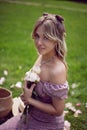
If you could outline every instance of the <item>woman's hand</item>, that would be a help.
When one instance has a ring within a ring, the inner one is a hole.
[[[26,82],[23,88],[23,92],[20,97],[21,97],[21,98],[25,105],[29,104],[29,98],[31,98],[33,90],[35,86],[35,84],[31,85],[30,89],[29,90],[26,86]]]

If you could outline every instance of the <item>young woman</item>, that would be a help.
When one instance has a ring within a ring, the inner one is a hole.
[[[24,104],[28,104],[32,106],[27,123],[27,128],[25,124],[21,124],[21,120],[20,116],[14,117],[9,120],[5,123],[0,126],[0,130],[20,130],[20,123],[21,125],[21,130],[63,130],[64,128],[64,119],[63,115],[64,107],[64,102],[67,97],[68,90],[67,73],[67,65],[65,60],[66,52],[65,33],[65,28],[63,23],[64,19],[61,16],[53,14],[44,13],[37,21],[33,31],[32,36],[34,40],[36,48],[39,54],[39,57],[35,64],[36,66],[40,65],[41,69],[40,75],[40,82],[38,82],[36,86],[35,84],[31,85],[30,89],[26,88],[26,82],[24,88],[24,92],[21,96],[21,98],[24,103]],[[38,100],[34,98],[32,98],[32,93],[34,89],[38,95]]]

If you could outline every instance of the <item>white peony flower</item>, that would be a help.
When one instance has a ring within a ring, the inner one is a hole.
[[[75,93],[73,90],[71,93],[72,96],[76,94]]]
[[[5,77],[1,77],[0,80],[0,85],[4,85],[3,84],[5,81],[6,80]]]
[[[40,72],[41,71],[39,66],[34,66],[30,71],[26,72],[24,80],[26,80],[32,82],[39,82],[40,80],[39,74]]]
[[[40,80],[39,76],[34,72],[30,71],[26,73],[25,80],[33,82],[39,82]]]
[[[72,103],[69,102],[65,104],[66,109],[67,108],[71,108],[72,107]]]
[[[73,106],[70,108],[69,108],[72,112],[76,112],[76,108]]]
[[[77,111],[76,110],[76,108],[72,105],[73,104],[69,102],[65,104],[66,105],[64,106],[73,112]]]
[[[80,83],[74,83],[71,85],[72,89],[74,89],[78,87],[79,87]]]
[[[82,113],[82,111],[80,110],[76,110],[75,114],[74,112],[74,117],[78,117],[80,113],[81,115]]]
[[[8,75],[8,71],[7,70],[3,70],[5,71],[3,72],[6,77]]]
[[[65,116],[70,112],[68,110],[64,110],[63,115]]]
[[[65,120],[64,124],[65,130],[70,130],[71,123],[69,121]]]
[[[77,87],[77,85],[78,84],[74,83],[71,85],[72,89],[73,89]]]
[[[41,71],[40,66],[35,66],[32,68],[32,72],[33,71],[38,74],[40,74]]]
[[[22,82],[18,81],[15,85],[15,87],[20,88],[22,88]]]
[[[26,72],[24,80],[29,80],[30,74],[31,74],[31,70],[27,72]]]

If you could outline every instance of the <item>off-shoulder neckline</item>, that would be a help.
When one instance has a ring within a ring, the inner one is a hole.
[[[44,83],[51,85],[49,84],[54,85],[63,85],[68,84],[68,83],[67,79],[64,83],[59,83],[59,84],[48,81],[46,81],[40,80],[40,83],[46,84]]]

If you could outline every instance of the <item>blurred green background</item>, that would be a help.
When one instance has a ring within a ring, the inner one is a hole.
[[[78,2],[74,1],[54,0],[46,1],[48,0],[22,0],[18,1],[12,0],[13,1],[0,0],[0,77],[4,76],[6,80],[4,84],[0,85],[1,87],[5,87],[9,89],[13,92],[13,97],[18,96],[19,96],[21,92],[15,88],[12,89],[9,87],[19,81],[23,82],[23,79],[26,71],[27,71],[31,68],[37,57],[37,53],[35,47],[34,48],[34,43],[31,37],[32,30],[35,23],[38,17],[42,15],[43,12],[58,14],[62,15],[65,19],[66,33],[67,33],[66,37],[66,41],[68,49],[67,59],[68,67],[68,79],[70,88],[69,91],[69,97],[66,101],[66,102],[70,102],[74,105],[80,101],[81,105],[78,109],[82,110],[82,114],[75,118],[70,110],[70,112],[65,118],[71,122],[71,130],[87,130],[87,107],[86,109],[85,105],[87,102],[87,55],[86,57],[87,51],[87,4],[85,3]],[[6,76],[5,77],[3,73],[4,69],[8,71],[8,75]],[[73,87],[74,84],[74,89]]]

